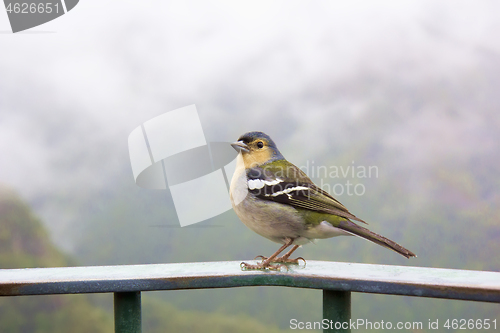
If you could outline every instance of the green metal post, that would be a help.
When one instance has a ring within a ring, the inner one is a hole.
[[[115,329],[115,333],[141,333],[141,292],[114,292],[114,309]]]
[[[335,332],[350,333],[351,305],[351,291],[323,290],[323,319],[328,319],[328,327],[323,332],[331,333]]]

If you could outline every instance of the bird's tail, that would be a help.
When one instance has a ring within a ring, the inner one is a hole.
[[[412,252],[391,240],[375,233],[348,220],[343,220],[338,227],[339,228],[351,234],[355,235],[382,246],[392,250],[408,258],[417,256]]]

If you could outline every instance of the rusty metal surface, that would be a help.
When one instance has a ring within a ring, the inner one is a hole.
[[[121,292],[186,289],[219,288],[250,286],[280,286],[402,295],[495,302],[500,303],[500,272],[492,272],[400,266],[377,265],[352,263],[314,261],[310,260],[305,267],[291,265],[288,272],[260,271],[242,271],[239,265],[241,261],[134,265],[17,269],[0,269],[0,296],[8,296],[53,294]]]

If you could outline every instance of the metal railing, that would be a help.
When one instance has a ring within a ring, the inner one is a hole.
[[[108,266],[14,269],[0,269],[0,296],[90,293],[114,293],[115,333],[134,333],[141,332],[141,291],[214,288],[226,288],[248,286],[280,286],[319,289],[323,289],[323,318],[335,323],[346,323],[351,317],[351,292],[358,292],[440,298],[500,303],[500,272],[495,272],[365,264],[315,261],[310,260],[306,267],[290,265],[288,272],[264,271],[241,271],[240,261]],[[349,332],[347,325],[332,325],[326,332]]]

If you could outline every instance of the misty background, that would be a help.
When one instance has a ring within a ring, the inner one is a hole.
[[[270,135],[288,160],[298,165],[352,166],[377,166],[379,176],[363,179],[313,179],[333,184],[348,180],[365,185],[364,196],[337,196],[349,210],[370,224],[370,229],[391,238],[419,255],[409,261],[383,248],[351,237],[323,240],[296,251],[306,259],[499,271],[500,267],[500,192],[500,37],[499,3],[494,1],[270,1],[175,1],[81,1],[71,12],[47,24],[12,35],[6,13],[0,9],[0,183],[18,193],[40,219],[51,241],[78,265],[124,264],[240,260],[273,253],[277,246],[247,229],[232,211],[191,227],[180,228],[169,191],[139,189],[134,182],[127,147],[128,134],[142,123],[158,115],[195,103],[208,141],[235,141],[244,131],[259,130]],[[169,311],[198,311],[209,316],[243,316],[277,330],[287,329],[290,318],[306,321],[321,319],[321,291],[261,287],[220,290],[195,290],[145,293],[157,307],[168,307]],[[373,321],[434,320],[438,318],[500,318],[500,308],[495,304],[362,294],[353,294],[353,318],[367,318]],[[94,300],[95,305],[110,310],[111,297]]]

